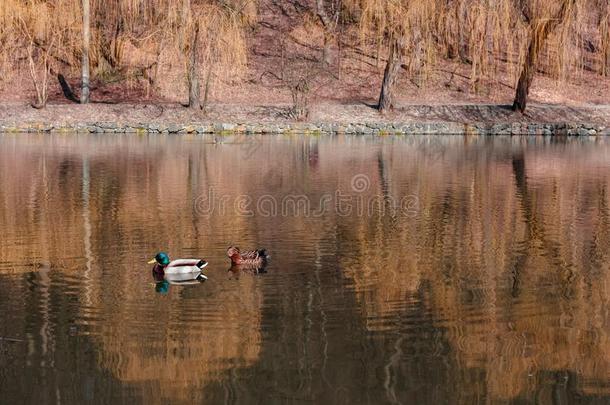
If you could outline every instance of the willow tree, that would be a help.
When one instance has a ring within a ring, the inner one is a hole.
[[[114,82],[124,82],[128,83],[145,79],[147,96],[156,90],[158,67],[163,63],[161,59],[162,53],[168,64],[179,58],[171,52],[166,52],[176,40],[175,36],[180,24],[179,11],[179,2],[175,0],[89,0],[91,4],[90,41],[89,59],[92,75]]]
[[[35,95],[35,101],[31,105],[36,108],[45,108],[49,95],[49,84],[52,73],[64,66],[72,67],[76,65],[74,58],[74,48],[78,41],[80,8],[77,0],[5,0],[5,4],[0,10],[3,29],[12,39],[11,48],[13,52],[9,62],[16,71],[25,68],[32,83]]]
[[[604,31],[604,12],[607,8],[607,0],[446,0],[438,13],[436,32],[437,32],[439,51],[450,57],[459,56],[461,61],[471,66],[470,79],[476,92],[480,79],[486,78],[495,83],[506,74],[515,85],[514,110],[525,111],[529,92],[536,72],[541,70],[555,79],[566,80],[572,73],[585,68],[585,56],[582,44],[588,41],[587,37],[594,38],[599,30],[603,45]],[[459,34],[461,27],[466,27],[467,35]],[[599,28],[594,25],[599,21]]]
[[[472,90],[478,93],[484,84],[484,80],[495,81],[498,75],[507,72],[511,77],[515,75],[513,66],[519,63],[518,53],[519,45],[522,41],[522,30],[515,30],[516,21],[515,12],[515,7],[509,4],[512,0],[447,0],[439,3],[436,13],[434,32],[437,39],[434,44],[439,54],[470,67],[470,81]]]
[[[425,67],[430,62],[434,52],[432,46],[434,42],[433,27],[437,5],[437,0],[346,0],[345,5],[356,15],[360,15],[360,36],[363,43],[369,45],[373,44],[387,53],[387,58],[378,103],[378,110],[383,113],[393,108],[395,100],[396,84],[403,66],[405,66],[408,73],[413,73]]]
[[[247,57],[247,48],[245,40],[244,30],[254,21],[255,15],[254,2],[247,0],[235,0],[231,1],[215,0],[200,1],[194,0],[183,0],[181,11],[181,31],[178,36],[180,40],[179,46],[185,56],[188,88],[188,107],[194,109],[206,109],[210,89],[215,78],[237,78],[245,66]],[[201,77],[204,77],[204,86],[203,100],[201,97]]]
[[[70,0],[82,3],[82,41],[77,53],[82,59],[83,88],[85,87],[88,65],[93,74],[109,78],[113,81],[125,81],[145,79],[148,93],[150,88],[155,90],[159,80],[158,74],[162,66],[184,66],[185,85],[188,89],[190,107],[199,108],[205,105],[206,95],[215,77],[224,78],[238,77],[245,67],[246,51],[244,29],[252,23],[256,13],[255,2],[251,0]],[[86,33],[87,21],[86,3],[90,1],[90,34]],[[200,77],[204,77],[205,90],[202,101],[200,97]],[[180,88],[172,83],[171,88]]]
[[[513,109],[525,112],[530,89],[537,66],[540,54],[550,34],[560,25],[565,23],[574,14],[576,0],[543,1],[539,0],[520,0],[520,8],[522,16],[528,27],[529,35],[529,43],[527,48],[527,52],[523,61],[521,72],[517,85],[516,93],[513,105]]]

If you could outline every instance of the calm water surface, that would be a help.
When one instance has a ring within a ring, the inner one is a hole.
[[[37,135],[0,135],[0,403],[5,404],[355,403],[452,404],[497,403],[610,404],[610,142],[606,139],[441,137],[209,137]],[[155,284],[146,261],[160,249],[175,257],[206,257],[208,282],[190,286],[170,285],[165,294]],[[264,273],[231,270],[225,252],[230,243],[246,248],[266,247],[273,257]]]

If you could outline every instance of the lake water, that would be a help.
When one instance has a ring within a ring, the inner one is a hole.
[[[489,403],[610,404],[610,140],[602,138],[287,136],[234,137],[105,135],[0,135],[0,404],[345,403],[462,404]],[[206,283],[187,285],[156,285],[147,262],[157,251],[166,251],[174,258],[202,257],[209,261]],[[232,243],[244,249],[266,248],[272,257],[266,269],[231,269],[225,251]]]

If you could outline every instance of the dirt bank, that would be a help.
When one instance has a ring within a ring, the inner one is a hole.
[[[206,113],[190,110],[174,103],[162,104],[51,104],[45,109],[37,110],[24,103],[0,103],[0,132],[68,131],[72,130],[90,132],[190,132],[205,133],[223,131],[256,132],[313,131],[359,133],[464,133],[535,134],[548,135],[562,133],[585,135],[608,134],[610,129],[610,106],[573,107],[556,105],[538,104],[531,105],[526,115],[513,112],[508,106],[479,104],[445,105],[404,105],[390,114],[382,115],[366,104],[347,104],[327,103],[312,106],[309,118],[303,122],[296,122],[289,117],[289,104],[258,105],[213,104]]]

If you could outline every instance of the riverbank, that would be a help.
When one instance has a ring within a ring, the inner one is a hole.
[[[213,104],[207,112],[193,111],[176,104],[51,104],[42,110],[36,110],[24,103],[0,103],[0,132],[22,133],[31,132],[148,133],[289,133],[294,132],[364,134],[440,134],[529,135],[580,135],[587,136],[610,135],[610,105],[577,107],[545,104],[532,104],[525,115],[513,112],[508,106],[480,104],[423,105],[405,105],[386,115],[381,115],[373,108],[364,104],[317,104],[311,108],[309,118],[305,121],[293,121],[289,115],[290,105],[284,104],[254,106],[231,104]]]

